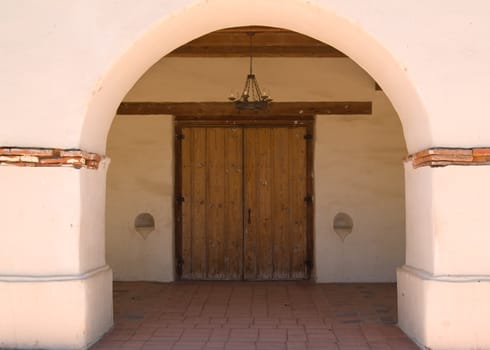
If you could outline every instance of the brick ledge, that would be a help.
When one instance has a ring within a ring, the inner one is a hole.
[[[485,147],[469,148],[452,148],[436,147],[420,151],[407,157],[406,161],[412,162],[413,167],[417,168],[425,166],[436,167],[441,167],[453,165],[464,166],[486,165],[490,165],[490,148]]]
[[[93,169],[98,169],[100,163],[104,158],[104,156],[94,153],[88,152],[78,149],[35,148],[13,147],[4,147],[0,147],[0,165],[5,165],[27,167],[72,167],[78,169],[82,168]]]

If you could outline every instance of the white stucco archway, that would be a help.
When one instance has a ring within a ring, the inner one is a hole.
[[[117,108],[123,97],[141,76],[156,62],[174,49],[200,36],[219,29],[247,25],[260,25],[278,27],[296,31],[324,42],[337,48],[345,53],[368,72],[382,87],[397,111],[402,123],[405,138],[409,152],[414,152],[432,145],[431,124],[422,101],[401,62],[383,46],[379,40],[366,31],[361,30],[349,19],[302,1],[289,0],[278,2],[274,1],[257,3],[252,9],[247,1],[237,1],[232,4],[226,1],[214,1],[186,8],[175,15],[157,21],[131,43],[131,48],[115,59],[114,63],[94,88],[95,93],[88,107],[80,139],[81,148],[103,153],[105,149],[107,135]],[[282,9],[279,13],[273,9],[278,6]]]
[[[159,18],[129,42],[130,46],[122,55],[114,58],[114,63],[98,83],[87,110],[80,138],[80,147],[103,153],[109,128],[119,102],[140,76],[160,58],[179,46],[206,33],[228,27],[247,25],[261,25],[284,28],[302,33],[331,45],[345,53],[368,72],[383,88],[396,110],[401,120],[408,152],[412,153],[431,147],[434,143],[448,138],[433,135],[434,124],[429,117],[422,97],[418,94],[417,83],[410,74],[402,58],[398,56],[393,41],[397,42],[399,38],[389,35],[385,27],[378,31],[370,32],[357,23],[357,18],[342,16],[334,6],[320,6],[300,0],[276,0],[261,2],[236,1],[217,0],[194,4],[164,18]],[[407,263],[417,269],[430,270],[433,262],[432,251],[424,242],[423,232],[429,204],[432,200],[425,194],[421,195],[425,204],[419,207],[418,202],[421,194],[416,192],[416,187],[420,186],[417,174],[407,165],[406,169],[407,213]],[[400,323],[406,332],[421,344],[430,343],[432,335],[418,325],[429,309],[426,304],[419,309],[413,309],[408,305],[425,293],[427,287],[415,286],[416,282],[411,281],[413,271],[399,271],[399,296],[412,295],[399,301]]]
[[[200,36],[219,29],[247,25],[261,25],[289,29],[322,41],[344,52],[377,80],[392,102],[401,119],[409,153],[428,147],[432,143],[431,126],[422,101],[401,62],[376,39],[370,32],[364,31],[350,19],[341,16],[332,11],[301,0],[276,0],[251,4],[246,1],[234,1],[218,0],[190,6],[165,18],[159,18],[138,36],[134,36],[125,51],[118,57],[114,57],[112,64],[93,88],[94,95],[90,102],[85,118],[80,141],[82,148],[100,152],[104,151],[106,137],[115,112],[123,97],[146,70],[162,57],[176,48]]]
[[[5,146],[78,149],[104,154],[108,130],[118,105],[128,90],[151,65],[171,50],[203,34],[226,27],[249,25],[265,25],[293,30],[327,43],[344,52],[376,79],[391,100],[401,119],[409,153],[433,147],[472,147],[490,146],[490,123],[485,113],[490,107],[487,91],[490,57],[488,4],[484,1],[416,4],[381,0],[375,3],[356,0],[174,0],[150,0],[136,7],[133,1],[62,1],[49,4],[8,0],[1,4],[5,18],[0,23],[1,43],[8,53],[0,57],[4,70],[1,94],[5,101],[0,138]],[[3,229],[0,250],[0,309],[11,315],[0,320],[0,347],[86,348],[111,327],[111,272],[104,259],[104,223],[105,165],[104,161],[98,170],[61,167],[0,167]],[[400,322],[401,328],[422,345],[435,349],[489,348],[490,344],[487,322],[490,315],[490,261],[487,250],[490,241],[487,222],[490,166],[455,167],[414,169],[408,162],[405,169],[407,201],[407,233],[406,266],[398,274]],[[51,323],[42,322],[45,314],[51,315]]]

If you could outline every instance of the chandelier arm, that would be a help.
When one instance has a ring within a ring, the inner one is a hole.
[[[244,101],[248,101],[249,97],[251,97],[250,94],[250,79],[248,76],[245,83],[245,85],[244,89],[242,93],[242,98]]]
[[[262,95],[258,82],[255,78],[254,76],[253,83],[255,92],[257,96],[256,100],[262,100]]]

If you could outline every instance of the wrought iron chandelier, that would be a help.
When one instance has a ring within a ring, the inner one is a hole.
[[[255,33],[253,32],[248,32],[247,34],[250,39],[250,69],[246,79],[244,88],[239,98],[232,95],[229,98],[230,101],[234,102],[236,108],[242,110],[260,110],[265,109],[272,100],[266,93],[261,91],[257,80],[253,71],[253,49],[252,40]]]

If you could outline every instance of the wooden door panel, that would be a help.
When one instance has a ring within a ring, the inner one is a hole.
[[[271,132],[271,128],[258,128],[256,129],[245,129],[244,144],[244,153],[245,160],[244,165],[246,170],[244,182],[245,190],[245,215],[250,218],[245,226],[245,256],[247,268],[245,272],[245,279],[252,280],[265,280],[272,279],[273,263],[271,255],[273,247],[272,226],[272,191],[273,175],[271,166],[272,160],[272,153],[270,149]]]
[[[244,137],[244,197],[243,214],[245,223],[244,226],[244,279],[248,280],[253,279],[257,276],[258,260],[258,256],[257,251],[259,243],[255,234],[258,224],[257,212],[253,210],[257,204],[256,191],[255,186],[257,175],[257,168],[246,165],[252,164],[257,162],[257,158],[258,146],[255,141],[256,135],[244,130]]]
[[[182,278],[203,279],[206,275],[206,260],[207,258],[205,225],[206,221],[206,183],[207,179],[206,162],[206,129],[191,128],[182,130],[183,137],[181,149],[182,149],[182,195],[184,199],[182,210],[182,244],[183,248],[182,257],[183,261],[182,268]]]
[[[207,209],[207,242],[208,262],[207,279],[218,280],[236,280],[242,278],[243,230],[242,207],[243,203],[242,178],[243,174],[242,169],[242,130],[227,128],[208,128],[207,155],[208,160]]]
[[[290,230],[290,242],[291,270],[290,279],[300,279],[308,277],[308,272],[305,264],[308,259],[307,250],[307,207],[308,203],[304,201],[308,195],[307,190],[307,160],[306,151],[307,153],[305,138],[306,132],[306,128],[291,128],[289,131],[289,168],[290,208],[290,212],[288,226]]]
[[[225,274],[231,279],[243,279],[243,131],[240,127],[236,129],[231,129],[228,133],[228,137],[225,137],[225,174],[223,179],[225,187],[225,227],[224,231],[225,241],[225,251],[230,252],[223,257],[223,262],[225,269]]]
[[[254,128],[246,129],[244,137],[245,191],[245,198],[244,215],[248,217],[250,211],[250,219],[245,224],[245,267],[244,278],[250,280],[287,279],[300,279],[308,277],[305,267],[306,253],[306,191],[307,170],[306,165],[306,142],[304,138],[306,132],[306,128],[282,128]]]
[[[208,255],[208,262],[206,278],[211,279],[223,279],[225,275],[223,259],[226,253],[224,249],[224,234],[225,186],[223,186],[223,182],[225,174],[224,137],[224,128],[207,128],[207,135],[206,149],[207,159],[207,186],[206,191],[207,195],[206,204],[206,247]]]
[[[266,280],[303,279],[309,276],[304,264],[308,257],[307,243],[308,214],[305,199],[307,195],[307,145],[304,137],[307,131],[305,127],[268,127],[246,128],[210,127],[182,127],[183,138],[179,147],[181,155],[180,179],[181,193],[184,199],[179,212],[181,216],[179,253],[182,259],[181,279],[238,280]]]
[[[293,164],[290,160],[289,139],[289,128],[276,128],[272,130],[271,149],[273,156],[272,168],[273,176],[272,186],[273,208],[273,222],[272,235],[273,243],[272,259],[274,264],[273,279],[290,279],[290,247],[293,243],[290,236],[290,232],[291,194],[291,189],[289,188],[290,178],[290,164]]]
[[[182,279],[242,279],[242,269],[241,265],[243,248],[242,199],[242,133],[241,129],[221,128],[183,128],[182,132],[184,136],[181,144],[182,162],[182,195],[184,199],[182,206]]]

